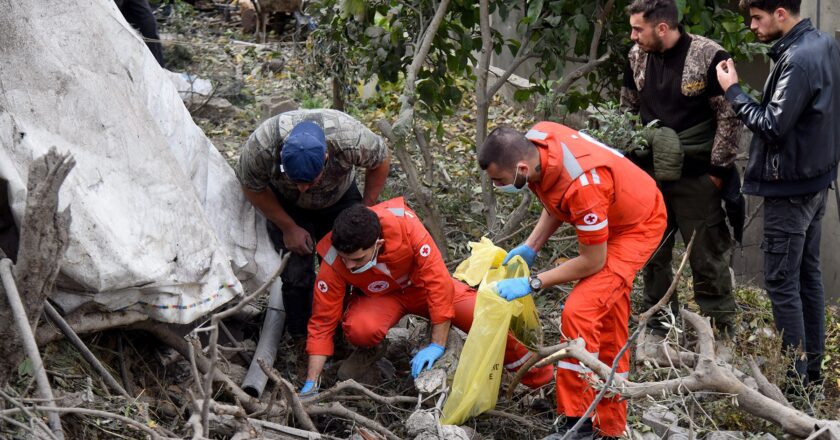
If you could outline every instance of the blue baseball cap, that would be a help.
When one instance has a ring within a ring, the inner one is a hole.
[[[313,182],[323,170],[326,152],[326,143],[324,131],[319,125],[311,121],[302,121],[293,127],[282,146],[280,158],[280,168],[293,182]]]

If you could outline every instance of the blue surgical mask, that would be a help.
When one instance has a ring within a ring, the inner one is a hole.
[[[524,190],[527,186],[527,174],[525,177],[525,182],[522,186],[518,187],[516,186],[516,182],[519,175],[519,171],[517,167],[514,178],[513,183],[507,185],[497,186],[494,187],[501,192],[506,193],[510,193],[512,194],[519,193]]]
[[[364,265],[358,268],[349,271],[353,274],[360,274],[367,271],[373,267],[377,264],[378,247],[374,252],[372,257],[370,261]]]

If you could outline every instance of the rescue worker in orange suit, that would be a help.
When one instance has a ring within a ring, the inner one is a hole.
[[[666,213],[662,196],[652,178],[618,152],[580,132],[556,123],[540,122],[525,134],[508,127],[498,127],[490,133],[478,155],[479,165],[489,176],[497,189],[506,192],[518,192],[528,186],[539,198],[544,208],[536,226],[525,242],[509,252],[505,261],[520,254],[531,267],[539,250],[563,222],[574,225],[579,243],[579,255],[554,268],[531,276],[500,281],[497,285],[498,293],[509,301],[549,287],[578,280],[564,305],[561,328],[564,338],[583,338],[587,350],[609,366],[627,340],[631,290],[634,278],[660,243],[666,224]],[[564,359],[557,364],[556,377],[557,412],[566,415],[566,430],[577,422],[594,399],[595,393],[584,376],[593,373],[574,359]],[[604,398],[597,406],[592,418],[585,421],[574,438],[618,437],[626,430],[626,403],[617,398]],[[629,370],[629,351],[619,361],[617,373],[626,377]]]
[[[414,212],[407,208],[403,198],[395,198],[369,208],[360,204],[347,208],[337,217],[332,231],[317,244],[317,251],[323,258],[315,284],[313,310],[308,326],[307,352],[309,356],[306,382],[300,391],[301,395],[317,392],[320,376],[328,357],[333,354],[333,335],[340,321],[347,341],[358,347],[373,347],[381,342],[388,331],[405,315],[412,314],[429,318],[432,326],[430,342],[411,359],[411,373],[415,378],[425,369],[431,369],[435,361],[443,355],[451,324],[468,333],[472,323],[476,291],[465,284],[451,277],[437,246]],[[531,355],[526,348],[509,334],[505,355],[505,366],[513,372]],[[551,383],[554,368],[550,365],[527,372],[522,383],[534,387]],[[342,317],[346,286],[351,286],[354,292]]]

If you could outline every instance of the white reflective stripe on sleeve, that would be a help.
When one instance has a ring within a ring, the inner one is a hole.
[[[594,169],[591,170],[592,179],[594,184],[600,184],[600,178],[596,170]]]
[[[575,226],[578,230],[585,231],[596,231],[605,228],[608,224],[608,220],[605,220],[601,222],[593,225],[575,225]]]
[[[561,143],[561,147],[563,152],[563,164],[566,171],[571,179],[575,179],[584,173],[583,169],[571,151],[565,143]]]
[[[557,362],[557,368],[564,369],[574,371],[581,373],[588,373],[592,371],[590,369],[580,364],[575,364],[561,360]]]
[[[579,179],[581,183],[582,186],[586,186],[589,185],[589,180],[587,179],[586,174],[582,174]]]
[[[528,351],[528,352],[519,359],[511,363],[507,364],[504,365],[505,368],[509,370],[513,370],[521,366],[529,359],[533,356],[533,352]]]
[[[545,140],[547,137],[547,133],[537,130],[531,129],[526,133],[525,137],[529,139],[540,140]]]
[[[403,208],[386,208],[391,212],[395,215],[395,216],[400,217],[404,216],[405,212],[405,209]]]
[[[337,257],[337,250],[333,247],[331,246],[326,254],[324,258],[324,260],[328,265],[332,265]]]

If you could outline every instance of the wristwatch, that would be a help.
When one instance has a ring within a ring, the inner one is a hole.
[[[531,291],[536,292],[542,289],[542,285],[543,285],[542,281],[539,279],[537,275],[531,275],[529,279],[529,284]]]

